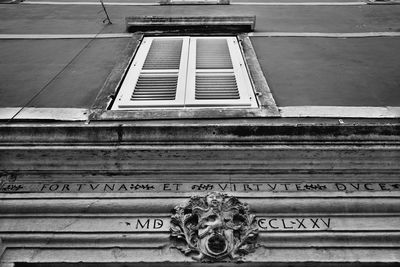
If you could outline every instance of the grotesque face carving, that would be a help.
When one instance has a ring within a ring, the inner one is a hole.
[[[171,236],[174,241],[178,243],[176,247],[186,254],[191,254],[194,259],[201,261],[217,261],[229,259],[235,261],[240,260],[241,257],[255,249],[255,244],[258,233],[258,229],[255,223],[255,217],[249,214],[247,205],[240,202],[237,198],[228,196],[218,192],[212,192],[203,197],[197,196],[192,197],[188,204],[177,206],[174,211],[175,213],[171,218]]]
[[[209,193],[206,197],[206,200],[209,207],[213,208],[217,208],[221,206],[222,204],[223,198],[221,194],[215,192],[211,192],[213,193]]]

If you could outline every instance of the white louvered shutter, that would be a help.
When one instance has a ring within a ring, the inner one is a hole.
[[[184,100],[186,80],[186,73],[189,41],[189,37],[145,37],[141,45],[120,89],[120,93],[116,98],[117,109],[156,107],[182,107],[184,104]]]
[[[190,37],[188,73],[185,106],[192,107],[222,106],[220,107],[230,106],[253,107],[257,106],[251,90],[251,84],[247,74],[240,50],[235,37]]]

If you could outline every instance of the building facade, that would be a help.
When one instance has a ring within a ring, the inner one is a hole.
[[[0,47],[1,60],[0,77],[0,267],[129,266],[398,266],[400,262],[400,75],[399,35],[400,7],[396,1],[370,2],[260,1],[130,1],[88,2],[31,0],[1,4]]]

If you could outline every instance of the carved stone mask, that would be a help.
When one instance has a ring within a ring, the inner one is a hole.
[[[247,205],[240,202],[237,198],[228,196],[219,192],[212,192],[204,196],[192,196],[188,203],[175,207],[174,212],[171,218],[171,238],[176,242],[176,247],[184,253],[199,261],[205,262],[226,261],[238,261],[245,255],[255,250],[258,232],[258,228],[255,222],[255,216],[250,214]]]

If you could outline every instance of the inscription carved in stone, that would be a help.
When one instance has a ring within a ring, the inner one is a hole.
[[[228,192],[259,193],[265,194],[274,193],[295,193],[299,192],[308,193],[335,192],[347,193],[358,192],[366,192],[370,193],[377,192],[400,192],[400,182],[373,182],[355,183],[351,182],[319,183],[312,182],[292,183],[282,183],[278,182],[262,183],[143,183],[121,182],[98,182],[94,183],[56,182],[45,183],[41,182],[20,183],[16,182],[4,181],[0,183],[0,193],[23,193],[32,192],[39,193],[121,193],[164,192],[168,193],[177,192],[211,192],[215,191]]]
[[[210,262],[219,261],[240,261],[243,256],[255,250],[258,233],[258,227],[254,216],[249,213],[248,205],[240,202],[237,198],[228,196],[219,192],[211,192],[204,196],[192,196],[188,203],[175,207],[174,212],[171,218],[171,237],[176,243],[176,247],[185,254],[199,261],[206,261]]]

